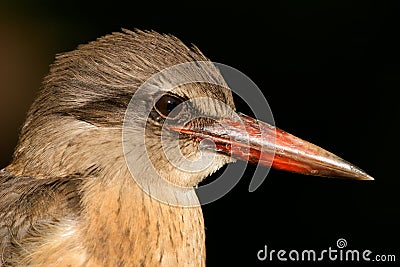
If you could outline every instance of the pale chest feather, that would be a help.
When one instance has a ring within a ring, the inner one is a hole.
[[[55,255],[52,248],[61,248],[62,254],[59,249],[56,254],[61,256],[60,266],[70,264],[74,266],[81,264],[85,266],[205,266],[204,224],[202,212],[200,207],[187,208],[170,206],[153,199],[138,188],[123,188],[113,187],[104,192],[100,189],[93,189],[84,201],[90,201],[82,214],[82,221],[73,229],[69,229],[48,243],[47,251]],[[46,253],[44,249],[39,250]]]

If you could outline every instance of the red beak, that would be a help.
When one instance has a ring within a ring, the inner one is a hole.
[[[330,177],[345,178],[360,180],[375,180],[362,170],[337,156],[315,145],[294,136],[266,123],[257,120],[239,113],[239,120],[230,120],[226,119],[204,126],[192,126],[188,125],[182,128],[172,128],[172,129],[200,140],[211,139],[215,145],[211,145],[207,141],[202,147],[208,149],[212,149],[216,151],[230,156],[237,159],[245,160],[251,163],[256,163],[282,170],[309,175]]]

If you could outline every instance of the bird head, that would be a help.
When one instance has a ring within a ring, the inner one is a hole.
[[[209,61],[195,46],[191,50],[178,39],[170,35],[163,35],[155,32],[127,31],[123,32],[111,34],[84,45],[79,46],[76,50],[58,55],[43,83],[38,96],[30,109],[14,154],[13,164],[15,171],[23,175],[31,175],[36,177],[61,176],[76,174],[94,174],[100,172],[115,176],[112,172],[125,170],[125,161],[122,143],[122,132],[127,107],[140,86],[155,74],[169,67],[187,62]],[[161,175],[175,184],[186,186],[193,186],[206,176],[232,159],[224,155],[218,155],[213,165],[199,174],[182,173],[172,165],[164,155],[160,140],[161,129],[172,107],[188,100],[193,109],[209,117],[223,116],[225,111],[217,102],[224,103],[233,110],[234,106],[231,91],[225,87],[202,83],[183,84],[167,92],[166,87],[171,81],[165,78],[157,84],[154,90],[143,90],[139,99],[152,108],[150,114],[135,113],[133,128],[143,129],[138,119],[146,115],[145,135],[149,158]],[[182,153],[188,158],[198,158],[197,140],[192,138],[181,138]],[[216,67],[207,71],[212,78],[220,83],[225,83]],[[210,98],[210,102],[195,101],[196,97]],[[181,112],[187,114],[188,110],[182,107]],[[181,106],[189,107],[188,102]],[[136,140],[131,140],[135,146]]]
[[[372,179],[366,173],[329,152],[267,124],[235,112],[232,94],[218,69],[195,47],[189,48],[175,37],[154,32],[130,31],[111,34],[79,47],[73,51],[58,55],[43,83],[42,90],[30,110],[21,134],[19,144],[15,152],[13,164],[21,175],[46,176],[60,176],[73,174],[94,175],[101,173],[110,180],[126,169],[126,157],[131,155],[140,176],[146,177],[148,166],[142,159],[145,155],[138,150],[140,140],[144,140],[145,152],[154,169],[162,178],[175,185],[186,187],[196,186],[200,181],[227,163],[239,159],[304,174],[361,179]],[[170,75],[161,75],[149,82],[154,75],[174,66],[191,62],[209,62],[201,73],[212,83],[194,81],[173,86],[174,79],[198,72],[193,68]],[[131,135],[123,141],[122,135],[125,127],[131,129]],[[124,149],[124,142],[131,144],[130,149]],[[198,171],[188,171],[188,168],[198,168]],[[129,112],[129,107],[133,108],[134,112]],[[132,104],[133,96],[136,102]]]

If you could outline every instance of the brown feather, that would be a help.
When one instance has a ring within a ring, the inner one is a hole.
[[[49,75],[44,79],[42,90],[31,108],[22,130],[12,163],[0,172],[0,266],[22,266],[26,265],[61,266],[205,266],[204,224],[201,207],[186,208],[173,206],[157,201],[142,191],[132,178],[124,159],[121,136],[124,113],[131,97],[142,83],[155,73],[165,68],[184,62],[209,60],[195,47],[190,49],[175,37],[154,32],[131,31],[125,30],[101,38],[91,43],[79,46],[77,50],[59,55],[51,67]],[[158,162],[161,170],[171,181],[192,186],[227,162],[227,158],[221,156],[212,168],[186,181],[175,180],[177,172],[168,163],[166,158],[159,153],[157,130],[150,134],[150,143],[152,162]],[[191,97],[191,93],[196,92],[200,95],[210,95],[234,107],[231,93],[225,89],[192,85],[200,90],[180,89],[180,93]],[[221,74],[215,69],[211,73],[215,80],[223,82]],[[185,148],[189,154],[196,150],[195,146],[186,144]],[[193,190],[187,197],[196,202],[197,198]],[[203,110],[210,109],[204,105]]]

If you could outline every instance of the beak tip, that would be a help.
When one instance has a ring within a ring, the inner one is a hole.
[[[354,177],[358,180],[375,180],[374,178],[362,170],[358,168],[355,169],[358,170],[354,173],[357,175]]]
[[[367,174],[365,174],[362,178],[361,176],[361,180],[375,180],[373,177]]]
[[[357,180],[364,181],[371,181],[375,180],[375,179],[364,171],[358,168],[357,167],[357,172],[353,173],[355,174],[354,178]]]

